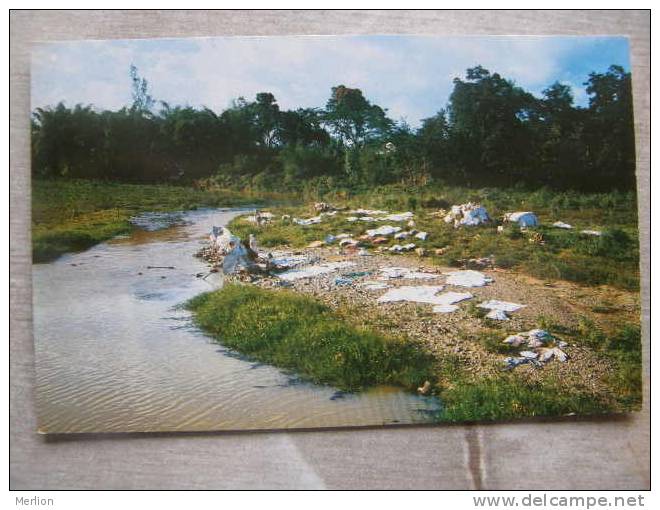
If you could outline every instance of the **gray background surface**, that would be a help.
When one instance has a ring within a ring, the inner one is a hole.
[[[644,489],[650,487],[649,338],[650,257],[649,253],[650,83],[650,13],[646,11],[303,11],[130,11],[13,11],[10,16],[10,236],[10,487],[14,489],[302,488],[485,489]],[[32,42],[53,40],[238,35],[325,34],[372,34],[458,35],[495,34],[606,34],[630,36],[632,58],[641,232],[645,401],[643,412],[619,418],[554,420],[459,426],[410,427],[298,432],[91,436],[57,439],[36,435],[34,408],[34,356],[31,332],[29,117],[29,53]]]

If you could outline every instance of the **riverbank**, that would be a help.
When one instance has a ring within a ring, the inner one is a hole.
[[[432,358],[432,373],[402,386],[414,390],[430,380],[427,394],[438,396],[444,405],[437,419],[443,421],[474,421],[541,416],[622,412],[638,409],[641,402],[641,344],[636,320],[638,304],[633,293],[608,287],[587,288],[568,282],[552,284],[506,270],[484,270],[483,274],[493,281],[481,287],[467,288],[447,284],[447,273],[456,269],[436,266],[416,257],[378,254],[366,256],[341,252],[336,249],[321,248],[296,250],[296,254],[316,261],[315,265],[341,262],[353,264],[341,270],[286,282],[284,289],[280,278],[256,277],[249,284],[231,286],[227,297],[224,288],[204,299],[206,319],[198,320],[201,327],[220,342],[249,355],[241,343],[226,342],[228,332],[220,324],[231,315],[233,323],[254,324],[262,320],[259,307],[246,306],[239,319],[227,309],[226,300],[251,302],[255,287],[268,290],[271,303],[293,294],[306,298],[306,321],[315,321],[313,309],[321,305],[332,311],[339,323],[351,328],[399,339]],[[539,327],[545,328],[567,345],[564,349],[569,358],[567,362],[553,361],[540,367],[530,364],[506,371],[504,361],[525,348],[502,344],[506,336]],[[452,313],[434,313],[431,304],[408,302],[378,302],[379,298],[391,289],[420,285],[444,287],[449,292],[468,292],[473,296]],[[489,320],[475,304],[495,299],[525,304],[524,308],[511,314],[508,321]],[[296,313],[269,315],[268,328],[253,328],[260,333],[259,346],[280,340],[272,333],[287,331],[289,321],[298,321]],[[321,372],[315,374],[316,366],[304,364],[308,353],[313,359],[316,353],[291,343],[288,357],[296,358],[316,380],[328,366],[320,364]],[[615,300],[617,312],[603,315],[590,310],[605,300]],[[396,267],[403,276],[382,279],[383,269]],[[294,367],[280,364],[274,356],[268,361],[280,366]]]
[[[400,334],[394,335],[378,332],[367,326],[356,327],[333,308],[320,301],[283,289],[277,291],[251,285],[227,284],[220,291],[202,294],[187,302],[187,308],[195,312],[196,323],[219,340],[225,346],[237,351],[253,360],[278,366],[316,384],[328,384],[344,391],[357,391],[380,385],[398,386],[412,391],[428,382],[429,387],[435,381],[432,368],[433,360],[431,355]]]
[[[228,227],[243,238],[253,234],[264,251],[293,255],[308,261],[299,271],[307,276],[247,277],[250,284],[280,292],[282,286],[330,308],[348,325],[407,340],[434,358],[432,382],[427,393],[439,396],[445,405],[440,420],[472,421],[555,415],[624,412],[638,409],[641,402],[641,344],[639,322],[639,296],[633,283],[637,269],[622,263],[618,276],[613,269],[618,261],[637,258],[632,252],[635,243],[620,233],[636,229],[633,223],[604,227],[607,213],[564,210],[540,213],[541,226],[525,229],[495,220],[484,226],[455,228],[445,223],[441,215],[425,206],[387,221],[354,219],[366,216],[383,216],[387,211],[354,212],[355,202],[324,213],[309,206],[270,209],[259,224],[253,216],[236,217]],[[424,286],[436,287],[429,295],[449,291],[457,300],[440,311],[428,304],[416,302],[387,302],[387,293],[402,286],[417,292]],[[548,331],[554,339],[545,347],[525,351],[525,346],[502,343],[511,335],[540,328]],[[491,320],[479,305],[494,300],[522,305],[513,313],[504,314],[507,320]],[[477,268],[485,283],[467,289],[449,279],[448,273]],[[518,360],[521,352],[538,360],[558,345],[562,346],[557,356],[544,363],[526,362],[508,371],[507,358]],[[526,264],[544,259],[552,266],[564,260],[579,283],[569,281],[560,273]],[[396,239],[391,233],[378,242],[365,231],[395,224],[407,237]],[[549,225],[566,217],[573,223],[573,229],[561,229]],[[517,253],[519,262],[511,265],[502,263],[507,253]],[[590,227],[602,229],[600,236],[580,233]],[[396,246],[415,244],[402,254]],[[503,215],[501,208],[492,217]]]
[[[67,252],[83,250],[115,236],[128,233],[132,227],[129,221],[131,217],[142,212],[159,212],[195,209],[201,207],[228,207],[262,203],[266,197],[262,195],[253,195],[225,190],[202,190],[183,186],[163,185],[124,184],[84,180],[47,180],[33,179],[32,184],[32,231],[33,259],[35,263],[48,262]]]

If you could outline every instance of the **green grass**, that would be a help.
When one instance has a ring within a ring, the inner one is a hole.
[[[623,324],[619,329],[608,335],[589,321],[585,321],[574,330],[545,323],[544,327],[556,334],[559,330],[563,333],[561,337],[574,344],[590,347],[595,358],[605,358],[612,366],[612,371],[606,378],[604,387],[596,394],[569,385],[555,376],[547,375],[540,381],[529,381],[517,370],[501,372],[494,376],[477,377],[465,371],[465,364],[459,359],[444,358],[438,377],[440,390],[438,394],[444,405],[440,420],[455,422],[517,419],[524,417],[598,414],[640,410],[642,401],[641,338],[639,325]],[[467,339],[479,342],[489,352],[505,355],[515,355],[521,348],[512,348],[502,343],[503,333],[485,328]]]
[[[639,287],[639,248],[635,194],[617,192],[594,194],[567,192],[484,189],[474,190],[466,188],[429,186],[420,188],[390,186],[369,190],[359,190],[353,193],[333,193],[321,198],[339,206],[385,209],[394,212],[411,210],[415,212],[416,229],[427,231],[429,236],[426,242],[415,240],[418,245],[427,248],[432,260],[441,265],[460,266],[467,259],[493,256],[498,267],[509,268],[546,280],[566,280],[590,285],[607,284],[636,291]],[[276,220],[269,225],[260,227],[237,218],[229,226],[239,235],[255,234],[264,247],[284,245],[298,248],[316,240],[322,240],[327,234],[350,233],[358,236],[374,225],[361,222],[350,223],[343,221],[344,215],[340,213],[335,218],[327,217],[319,224],[301,227],[285,220]],[[462,203],[471,201],[483,204],[495,221],[488,225],[455,229],[438,218],[428,215],[439,207]],[[542,225],[524,232],[513,226],[506,226],[504,233],[498,233],[496,228],[505,212],[528,210],[535,211]],[[276,213],[308,218],[316,214],[309,205],[277,209]],[[574,230],[561,230],[550,225],[558,220],[573,224]],[[601,238],[578,233],[583,229],[594,229],[603,231]],[[533,233],[539,233],[543,238],[543,244],[529,242]],[[435,248],[446,248],[444,255],[433,255]]]
[[[434,392],[444,404],[437,420],[453,422],[518,419],[523,417],[597,414],[638,410],[641,404],[641,344],[638,326],[624,325],[615,333],[608,335],[597,329],[590,328],[590,337],[583,339],[583,345],[594,346],[594,356],[606,357],[614,369],[597,393],[567,384],[556,376],[547,375],[540,381],[529,381],[520,370],[496,371],[494,375],[477,375],[467,370],[465,361],[455,354],[447,354],[436,360],[405,338],[394,338],[348,320],[351,314],[333,310],[313,299],[285,290],[266,290],[251,286],[232,284],[220,290],[193,298],[186,306],[195,312],[195,322],[220,343],[252,359],[291,371],[312,382],[331,385],[343,390],[354,391],[381,384],[394,385],[413,391],[427,380],[432,381]],[[480,342],[488,351],[505,356],[520,351],[501,344],[505,332],[485,328],[464,340]],[[561,335],[572,343],[578,342],[570,335]]]
[[[588,346],[594,350],[596,355],[605,358],[611,362],[614,367],[613,372],[607,377],[612,393],[626,410],[632,410],[639,409],[642,401],[642,354],[641,329],[639,324],[622,324],[614,331],[608,334],[587,318],[583,318],[576,329],[567,331],[573,341]]]
[[[574,413],[582,415],[593,414],[601,414],[609,411],[607,405],[588,393],[564,388],[559,381],[548,379],[542,382],[524,382],[518,379],[515,374],[504,374],[496,378],[486,378],[474,383],[457,384],[451,389],[442,392],[440,396],[444,406],[441,417],[443,421],[457,422],[519,419],[525,417],[560,416]]]
[[[257,202],[259,197],[242,195],[231,191],[204,191],[189,187],[169,185],[147,185],[123,184],[82,180],[44,180],[34,179],[32,183],[32,222],[33,262],[48,262],[67,252],[82,250],[120,234],[129,232],[131,228],[128,219],[139,212],[185,210],[205,206],[230,206]]]
[[[394,385],[413,391],[427,380],[434,382],[433,358],[407,339],[379,334],[370,329],[352,324],[326,306],[311,298],[285,290],[266,290],[251,286],[231,284],[217,291],[197,296],[187,303],[187,307],[194,312],[196,323],[220,343],[252,359],[292,371],[311,382],[331,385],[343,390],[352,391],[378,385]]]

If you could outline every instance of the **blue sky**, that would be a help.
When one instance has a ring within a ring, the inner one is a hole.
[[[137,66],[140,74],[149,81],[152,96],[174,105],[206,106],[220,112],[239,96],[252,100],[258,91],[273,92],[282,108],[324,107],[332,86],[341,84],[362,89],[368,99],[387,109],[394,120],[404,119],[414,127],[446,105],[455,77],[464,77],[466,68],[479,64],[510,79],[536,95],[556,80],[572,86],[577,105],[587,105],[583,83],[591,71],[603,72],[613,63],[630,70],[627,38],[620,37],[527,37],[333,36],[301,36],[297,37],[236,37],[181,39],[157,39],[44,43],[35,47],[32,56],[32,108],[63,102],[70,106],[79,103],[94,105],[97,109],[117,109],[132,102],[128,70],[131,63]]]

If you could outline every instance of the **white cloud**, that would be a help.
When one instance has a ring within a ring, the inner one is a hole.
[[[507,37],[438,38],[426,37],[240,37],[193,39],[74,42],[41,45],[33,53],[33,106],[54,104],[64,99],[68,104],[91,103],[100,108],[117,108],[130,102],[129,64],[134,63],[149,81],[153,96],[173,104],[205,105],[216,110],[223,110],[238,96],[253,98],[258,91],[272,91],[283,108],[324,106],[332,86],[340,84],[361,88],[369,99],[388,109],[394,118],[405,117],[413,125],[444,107],[453,86],[452,79],[463,76],[466,68],[479,64],[516,81],[520,85],[536,93],[552,82],[570,76],[576,99],[584,92],[574,85],[582,78],[575,78],[575,69],[567,70],[565,60],[577,49],[588,47],[590,39],[581,38]]]

